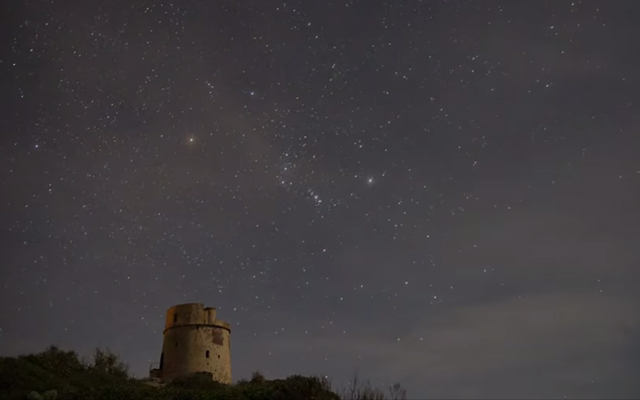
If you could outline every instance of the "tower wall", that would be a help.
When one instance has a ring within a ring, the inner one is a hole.
[[[215,308],[204,308],[203,304],[193,303],[174,306],[167,310],[163,345],[161,373],[163,380],[170,380],[179,376],[197,372],[208,372],[212,374],[214,380],[224,383],[231,383],[230,328],[228,323],[217,320]]]
[[[207,314],[209,323],[213,323],[216,321],[217,311],[216,309],[212,307],[205,308],[205,310]]]

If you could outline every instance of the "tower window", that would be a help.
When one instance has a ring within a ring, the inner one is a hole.
[[[173,322],[176,323],[177,321],[178,316],[176,312],[173,317]]]
[[[206,350],[206,358],[209,358],[210,356],[210,351],[208,350]]]

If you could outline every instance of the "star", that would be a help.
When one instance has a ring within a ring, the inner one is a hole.
[[[638,144],[640,55],[633,39],[640,2],[552,2],[391,1],[277,2],[245,0],[240,11],[234,1],[191,0],[74,11],[26,0],[2,18],[6,44],[0,56],[1,106],[0,175],[0,254],[9,255],[0,272],[0,356],[39,350],[57,341],[79,351],[101,345],[115,347],[138,376],[148,375],[149,360],[159,361],[166,308],[178,303],[204,302],[232,325],[234,380],[249,378],[252,371],[263,368],[274,379],[298,373],[318,375],[328,369],[339,387],[355,369],[366,368],[374,386],[396,379],[410,388],[408,398],[555,397],[640,398],[637,357],[638,343],[619,339],[621,326],[640,327],[640,303],[637,247],[640,231],[640,170]]]

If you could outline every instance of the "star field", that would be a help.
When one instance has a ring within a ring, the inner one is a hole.
[[[559,1],[201,1],[36,1],[7,2],[1,6],[0,214],[3,263],[0,273],[0,354],[38,352],[52,343],[87,355],[95,346],[108,347],[128,360],[132,372],[143,377],[160,356],[165,309],[177,303],[200,302],[218,308],[218,317],[231,325],[233,379],[247,378],[257,369],[271,379],[293,374],[323,374],[338,385],[356,370],[381,387],[400,380],[412,398],[633,398],[640,395],[640,297],[636,288],[640,281],[640,175],[638,6],[635,2]]]

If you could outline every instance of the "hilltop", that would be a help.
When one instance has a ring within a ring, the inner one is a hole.
[[[127,366],[118,356],[107,350],[96,349],[92,361],[81,360],[75,351],[64,351],[52,345],[42,353],[0,358],[0,399],[15,400],[216,400],[340,400],[348,399],[359,400],[399,400],[406,399],[406,391],[398,384],[391,386],[388,397],[382,390],[373,388],[366,382],[359,383],[356,377],[350,387],[339,392],[334,391],[326,379],[318,377],[290,376],[285,379],[267,380],[259,373],[255,372],[250,380],[245,380],[229,385],[217,383],[204,374],[196,374],[179,379],[167,384],[159,384],[149,379],[136,379],[129,375]]]

